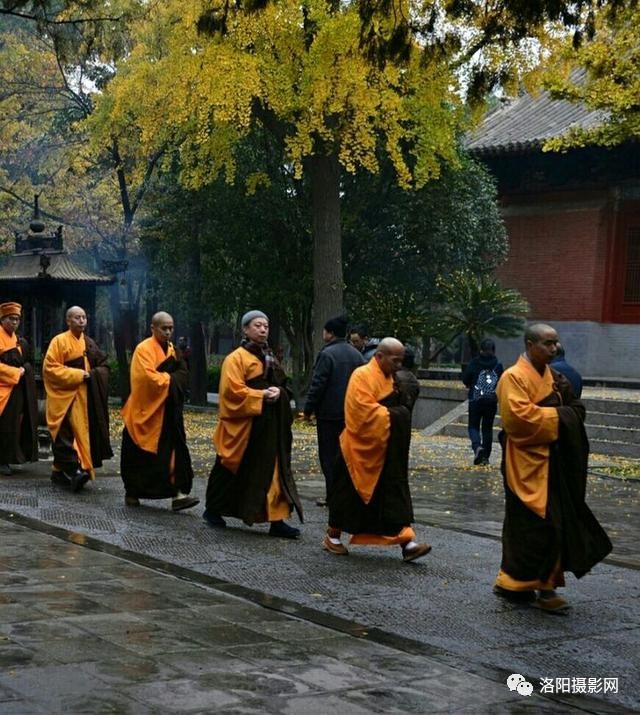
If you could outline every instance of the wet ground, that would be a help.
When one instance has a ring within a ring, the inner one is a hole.
[[[268,538],[264,525],[248,528],[232,520],[225,531],[212,530],[201,520],[202,506],[174,515],[166,502],[148,502],[139,509],[125,508],[116,459],[107,464],[96,482],[78,496],[59,491],[50,485],[48,463],[2,481],[0,532],[0,712],[235,712],[239,713],[616,712],[640,708],[637,679],[640,663],[640,551],[638,539],[640,481],[591,478],[590,504],[615,541],[614,554],[580,582],[569,577],[567,595],[573,607],[568,616],[552,616],[501,601],[489,590],[500,559],[501,485],[497,469],[469,465],[470,450],[464,440],[414,436],[411,467],[417,532],[433,545],[433,552],[421,562],[403,564],[398,549],[352,548],[348,557],[334,557],[319,549],[327,513],[314,502],[322,493],[312,428],[297,427],[294,457],[306,513],[300,542]],[[202,497],[213,456],[209,439],[214,416],[209,412],[188,415],[188,428],[197,474],[193,493]],[[507,689],[506,677],[517,671],[535,685],[529,698]],[[568,678],[568,694],[540,693],[542,678]]]

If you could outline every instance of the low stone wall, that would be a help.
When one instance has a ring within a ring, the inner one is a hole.
[[[422,385],[420,391],[419,397],[414,408],[412,424],[415,429],[423,429],[437,420],[453,409],[467,398],[467,390],[463,387],[429,386]]]

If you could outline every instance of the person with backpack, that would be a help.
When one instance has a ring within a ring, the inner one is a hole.
[[[497,409],[496,387],[504,368],[495,355],[495,342],[490,339],[484,339],[480,344],[480,352],[478,356],[474,357],[464,370],[462,376],[462,381],[469,390],[468,432],[474,457],[474,465],[488,464],[492,449],[493,435],[493,426]]]

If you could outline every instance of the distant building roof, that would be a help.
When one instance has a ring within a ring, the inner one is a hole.
[[[572,127],[587,129],[601,125],[607,116],[606,112],[589,110],[584,105],[563,100],[553,100],[545,90],[538,95],[525,94],[499,107],[488,114],[480,126],[467,138],[466,147],[477,156],[483,156],[528,151],[540,148],[545,140],[563,135]]]
[[[77,282],[101,284],[113,283],[113,277],[97,274],[89,271],[74,263],[66,252],[56,253],[11,255],[4,266],[0,267],[0,282],[11,281],[45,279],[69,282]]]

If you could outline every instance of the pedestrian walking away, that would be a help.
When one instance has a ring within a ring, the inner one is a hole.
[[[503,429],[501,440],[503,450],[502,469],[505,493],[505,513],[502,537],[502,562],[494,587],[496,594],[515,600],[521,600],[547,612],[560,613],[567,610],[568,602],[554,591],[565,584],[563,573],[570,570],[578,579],[587,573],[612,550],[610,540],[585,502],[589,446],[584,427],[585,407],[574,396],[567,378],[548,367],[556,353],[558,334],[552,327],[544,324],[533,324],[525,330],[525,350],[514,366],[506,370],[497,387]]]
[[[11,476],[22,463],[38,461],[37,431],[38,415],[35,377],[26,341],[18,337],[17,332],[21,320],[22,306],[14,302],[0,303],[0,475]]]
[[[559,342],[556,347],[556,355],[553,359],[550,364],[553,370],[562,374],[567,378],[572,388],[575,397],[579,399],[581,398],[583,383],[582,377],[576,369],[566,361],[565,349]]]
[[[52,483],[69,489],[74,492],[79,492],[90,479],[95,479],[95,468],[102,466],[102,461],[113,456],[109,440],[108,387],[109,370],[106,356],[92,339],[85,335],[87,320],[85,311],[80,306],[73,306],[66,311],[67,331],[55,336],[48,347],[43,364],[43,378],[46,394],[46,419],[52,442],[53,458]]]
[[[129,506],[139,506],[141,499],[171,499],[171,510],[178,511],[196,506],[200,500],[190,495],[193,479],[193,471],[184,428],[183,406],[189,375],[186,363],[176,352],[170,340],[174,325],[172,316],[165,312],[158,312],[151,319],[151,337],[142,341],[135,349],[131,363],[131,393],[122,410],[124,424],[121,455],[121,474],[125,488],[125,503]]]
[[[241,324],[244,336],[241,346],[228,355],[222,364],[219,394],[219,419],[213,438],[217,456],[208,481],[204,519],[213,527],[222,528],[226,526],[225,516],[238,518],[248,525],[270,522],[270,536],[294,539],[299,537],[301,531],[285,522],[295,508],[302,523],[303,513],[291,467],[292,426],[293,418],[285,374],[268,346],[269,319],[261,310],[251,310],[242,317]]]
[[[345,555],[349,552],[340,539],[343,531],[351,534],[350,544],[400,545],[403,561],[412,561],[427,554],[431,547],[423,543],[415,543],[416,536],[412,527],[413,511],[408,481],[408,463],[411,432],[411,410],[404,402],[407,393],[401,394],[396,388],[392,375],[401,367],[404,356],[404,345],[394,338],[385,338],[380,343],[372,360],[354,371],[348,385],[345,401],[345,428],[340,437],[340,451],[334,472],[332,488],[329,495],[329,525],[323,541],[323,548],[334,555]]]
[[[468,432],[473,453],[473,461],[475,465],[488,464],[492,450],[494,422],[497,410],[497,401],[496,388],[504,368],[495,355],[495,342],[490,339],[484,339],[480,344],[480,353],[472,359],[463,372],[462,381],[468,389]]]
[[[330,491],[333,468],[339,451],[339,437],[344,427],[344,400],[349,379],[354,369],[364,364],[365,360],[360,352],[346,342],[347,320],[342,315],[328,320],[323,328],[323,338],[325,345],[317,356],[310,385],[303,410],[304,417],[309,422],[315,415],[319,458],[325,481],[325,496]],[[326,506],[326,497],[317,501],[318,506]]]

